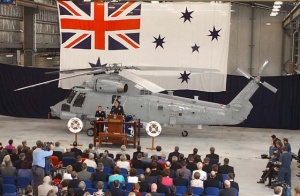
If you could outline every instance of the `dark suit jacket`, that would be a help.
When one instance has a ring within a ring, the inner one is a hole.
[[[145,182],[150,183],[156,183],[156,179],[153,177],[155,176],[151,176],[145,175]]]
[[[74,180],[70,180],[69,179],[70,183],[68,187],[69,188],[78,188],[78,185],[80,181],[79,179],[72,179]]]
[[[219,196],[234,196],[236,192],[236,189],[234,188],[226,188],[222,190],[221,190],[219,194]]]
[[[209,173],[213,170],[212,169],[211,165],[206,165],[204,166],[203,166],[202,170],[209,174],[211,174]]]
[[[169,177],[172,178],[176,178],[176,171],[175,171],[171,169],[169,169],[170,174]]]
[[[209,178],[205,181],[204,182],[204,188],[211,187],[219,188],[219,181],[217,179],[213,178]]]
[[[195,163],[193,162],[187,162],[187,164],[186,168],[190,170],[192,172],[195,170],[197,170],[197,167]]]
[[[168,194],[168,190],[166,186],[161,184],[162,183],[157,183],[157,193],[161,193]]]
[[[122,196],[124,194],[123,191],[118,188],[114,188],[110,190],[112,196]]]
[[[139,192],[149,192],[149,186],[147,182],[139,182],[140,187]]]
[[[96,181],[108,182],[109,175],[102,171],[96,171],[96,172],[92,174],[92,180],[93,182]]]
[[[75,157],[79,156],[77,155],[82,155],[82,151],[79,149],[75,147],[73,148],[71,148],[71,152],[74,152],[75,153]]]
[[[170,193],[165,196],[176,196],[176,193]]]
[[[82,162],[76,162],[76,164],[72,165],[74,172],[75,170],[78,174],[78,172],[82,171],[81,165],[82,167]]]
[[[168,156],[168,161],[171,162],[172,162],[172,157],[174,156],[179,157],[180,153],[175,151],[173,152],[171,152]]]
[[[161,196],[163,194],[155,192],[150,192],[151,196]]]
[[[87,193],[86,189],[85,191],[81,190],[76,191],[74,192],[74,196],[83,196],[86,191]]]
[[[174,186],[188,186],[188,180],[187,179],[178,177],[179,178],[174,178],[173,181]]]
[[[223,181],[223,174],[219,173],[216,173],[216,175],[215,179],[216,179],[221,182]]]
[[[227,174],[231,172],[232,173],[234,173],[234,168],[232,166],[226,165],[221,165],[220,167],[219,165],[218,172],[218,173]]]
[[[132,168],[139,169],[144,169],[144,171],[146,167],[145,163],[140,160],[134,160],[132,163]]]
[[[135,151],[137,152],[133,152],[133,155],[132,160],[137,160],[137,157],[138,153],[141,153],[143,157],[143,152],[141,151]]]
[[[217,154],[207,154],[206,157],[208,157],[210,160],[210,165],[217,164],[219,163],[219,155]]]
[[[62,158],[65,157],[74,157],[75,159],[75,153],[73,152],[66,152],[62,154]]]
[[[237,182],[231,181],[230,182],[231,184],[231,188],[234,188],[238,190],[239,192],[239,186]]]

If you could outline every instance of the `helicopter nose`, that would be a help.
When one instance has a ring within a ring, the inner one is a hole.
[[[56,106],[52,106],[50,107],[51,113],[51,115],[54,117],[60,117],[59,114],[58,110],[56,110],[58,109],[54,107]]]

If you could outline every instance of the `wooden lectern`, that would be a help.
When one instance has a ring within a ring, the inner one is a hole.
[[[122,134],[123,132],[123,124],[119,124],[123,122],[123,115],[117,115],[109,114],[108,117],[108,122],[120,122],[116,124],[114,123],[110,123],[108,124],[108,128],[107,132],[110,133]]]

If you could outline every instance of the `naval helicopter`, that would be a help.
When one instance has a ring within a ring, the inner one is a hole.
[[[88,120],[93,121],[95,118],[95,111],[100,104],[108,114],[114,101],[118,100],[123,107],[126,115],[130,115],[139,120],[144,124],[153,121],[163,125],[181,125],[181,133],[183,137],[188,136],[188,131],[184,129],[184,125],[235,125],[241,123],[247,118],[253,107],[249,100],[261,85],[275,93],[278,90],[267,82],[261,82],[261,75],[268,63],[266,60],[259,71],[257,76],[255,77],[240,69],[236,70],[250,81],[233,100],[227,104],[222,104],[174,96],[171,91],[167,94],[159,93],[165,90],[159,86],[131,72],[130,69],[138,69],[135,67],[124,67],[115,65],[100,67],[97,69],[93,68],[89,71],[69,76],[48,81],[17,89],[14,91],[22,90],[56,81],[88,74],[95,74],[87,79],[80,85],[72,88],[66,98],[55,105],[50,107],[52,116],[68,120],[74,117],[79,118],[84,121]],[[61,73],[69,71],[58,71]]]

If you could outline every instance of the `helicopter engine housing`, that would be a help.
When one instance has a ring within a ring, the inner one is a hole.
[[[94,87],[95,91],[103,93],[126,93],[128,89],[128,85],[123,83],[114,81],[106,80],[97,80]]]

